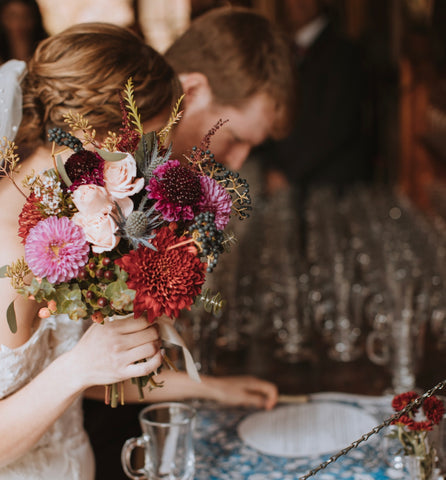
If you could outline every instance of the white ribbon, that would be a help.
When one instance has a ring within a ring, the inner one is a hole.
[[[20,84],[26,73],[26,66],[25,62],[17,60],[11,60],[0,66],[0,141],[4,136],[10,141],[14,140],[22,118],[22,92]]]
[[[164,316],[157,319],[158,324],[160,329],[160,336],[162,340],[170,343],[174,345],[182,348],[183,355],[185,363],[185,367],[188,374],[190,378],[198,382],[201,382],[194,360],[184,341],[173,326],[174,320]]]

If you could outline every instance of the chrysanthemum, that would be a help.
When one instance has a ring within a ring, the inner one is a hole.
[[[439,424],[443,417],[445,412],[445,408],[443,402],[438,397],[433,396],[425,399],[423,405],[423,410],[426,416],[434,425]]]
[[[86,150],[82,150],[76,153],[75,153],[68,158],[65,164],[65,169],[68,176],[72,183],[69,190],[73,192],[79,185],[92,184],[100,186],[104,186],[103,172],[104,170],[104,160],[95,152]]]
[[[178,160],[170,160],[155,169],[147,187],[148,192],[148,198],[157,200],[155,207],[167,221],[192,220],[197,212],[197,205],[202,196],[200,178],[195,171],[187,167],[181,165]]]
[[[137,317],[147,310],[147,318],[149,322],[164,314],[170,317],[177,317],[183,308],[189,309],[195,298],[200,292],[205,279],[206,264],[198,258],[196,248],[189,244],[169,249],[168,246],[173,246],[186,239],[184,237],[178,238],[169,227],[162,227],[152,242],[155,247],[156,251],[142,245],[114,262],[129,274],[127,282],[128,287],[136,291],[134,303],[134,313]]]
[[[59,218],[54,216],[43,220],[30,230],[25,245],[25,259],[34,275],[38,277],[46,277],[49,282],[55,284],[67,281],[77,276],[88,260],[89,247],[82,229],[66,217]]]
[[[232,201],[231,197],[224,187],[211,178],[206,176],[201,176],[200,178],[202,194],[202,197],[198,205],[200,212],[210,212],[215,214],[215,225],[219,230],[223,230],[229,221],[231,211]]]
[[[38,205],[40,200],[32,193],[27,199],[23,207],[18,220],[19,225],[18,234],[22,239],[22,243],[25,244],[26,239],[30,230],[39,222],[45,218],[40,209]]]

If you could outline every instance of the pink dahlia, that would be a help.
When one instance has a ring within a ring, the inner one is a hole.
[[[231,211],[232,201],[231,197],[224,187],[211,178],[203,175],[200,179],[203,195],[198,205],[200,212],[210,212],[215,214],[215,224],[218,230],[223,230],[229,221]]]
[[[26,240],[25,247],[25,259],[34,275],[38,277],[46,277],[50,283],[58,283],[65,282],[77,277],[82,268],[84,267],[88,260],[89,246],[87,242],[82,228],[76,225],[66,217],[60,218],[53,216],[41,221],[34,227],[30,231]]]
[[[197,212],[197,205],[202,197],[200,178],[198,174],[193,170],[180,164],[179,160],[169,160],[159,167],[155,169],[147,187],[148,192],[148,198],[157,200],[155,207],[167,221],[192,220]]]

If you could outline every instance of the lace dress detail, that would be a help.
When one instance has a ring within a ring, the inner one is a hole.
[[[94,480],[94,462],[93,453],[86,433],[83,428],[83,419],[81,398],[78,398],[41,438],[33,449],[13,463],[0,469],[0,480],[41,480]],[[0,344],[0,399],[8,396],[27,384],[58,356],[72,348],[80,338],[83,332],[83,323],[70,320],[66,315],[58,315],[43,320],[32,336],[26,343],[13,350]]]

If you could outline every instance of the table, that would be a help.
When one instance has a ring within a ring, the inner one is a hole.
[[[255,410],[244,408],[226,408],[207,402],[200,402],[197,409],[197,421],[195,435],[196,469],[195,480],[297,480],[331,455],[311,458],[285,458],[262,454],[242,442],[237,433],[237,424]],[[389,468],[378,448],[384,437],[384,431],[377,435],[371,437],[368,441],[316,475],[316,480],[378,480],[402,478],[408,474]],[[391,414],[388,397],[367,397],[333,394],[325,394],[328,398],[361,406],[381,420]]]

